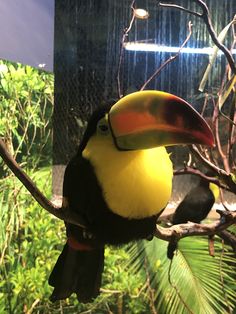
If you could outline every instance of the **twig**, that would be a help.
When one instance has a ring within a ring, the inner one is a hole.
[[[233,145],[232,140],[235,128],[236,123],[236,98],[235,93],[234,93],[232,101],[230,107],[229,117],[225,115],[222,111],[222,105],[220,105],[220,100],[222,96],[224,93],[224,89],[227,89],[227,77],[229,82],[230,80],[231,73],[229,65],[227,65],[222,83],[218,92],[218,101],[216,105],[214,102],[214,113],[212,121],[213,121],[213,127],[215,128],[216,134],[216,141],[218,149],[219,155],[220,155],[223,162],[225,168],[227,172],[230,172],[230,170],[235,164],[233,156]],[[227,141],[226,153],[223,152],[220,141],[219,134],[219,115],[220,115],[228,121],[228,129],[229,127]],[[234,47],[236,43],[236,39],[234,35],[234,39],[233,42],[231,46],[231,52]],[[217,117],[215,116],[217,113]],[[234,26],[233,29],[234,31]]]
[[[201,7],[202,11],[201,17],[206,25],[209,33],[214,43],[224,54],[227,59],[228,62],[233,73],[236,74],[236,66],[233,58],[231,53],[226,46],[225,46],[221,43],[219,41],[213,27],[210,16],[209,10],[206,4],[201,0],[192,0]]]
[[[38,297],[33,303],[29,310],[27,310],[26,314],[31,314],[36,306],[40,301],[40,300]]]
[[[121,65],[123,60],[124,50],[124,44],[132,27],[133,23],[135,19],[134,6],[135,0],[133,0],[130,6],[130,7],[132,11],[132,16],[128,27],[124,29],[122,38],[121,42],[120,53],[118,65],[117,76],[117,83],[118,95],[120,99],[123,95],[121,92],[120,75],[121,69]]]
[[[231,53],[227,48],[227,47],[220,43],[214,30],[211,20],[209,10],[206,4],[201,0],[193,0],[196,4],[200,6],[202,10],[202,13],[200,13],[192,11],[180,6],[172,4],[158,3],[158,5],[164,8],[170,8],[179,9],[186,12],[201,18],[204,22],[207,27],[207,28],[212,40],[217,47],[222,51],[227,59],[228,62],[232,72],[236,75],[236,66],[233,58]]]
[[[144,266],[146,274],[147,291],[149,295],[149,302],[150,310],[152,314],[158,314],[155,307],[155,299],[154,290],[151,285],[151,281],[150,276],[148,269],[147,263],[147,259],[145,258]]]
[[[182,50],[189,40],[192,34],[192,25],[191,20],[188,24],[188,28],[189,32],[185,40],[179,49],[177,53],[173,56],[172,56],[163,63],[149,78],[143,85],[140,89],[141,91],[145,89],[148,84],[162,71],[164,67],[165,67],[170,63],[172,62],[178,57]]]
[[[220,181],[217,177],[210,177],[206,175],[202,172],[199,170],[186,165],[183,169],[175,170],[174,171],[174,175],[179,175],[190,174],[195,175],[219,186],[219,187],[226,188],[224,185],[223,187]]]
[[[225,169],[227,173],[230,173],[230,170],[229,161],[224,152],[223,151],[220,139],[219,132],[219,108],[218,104],[215,104],[214,108],[213,117],[213,128],[214,130],[216,143],[217,149],[223,163]]]
[[[226,211],[230,211],[230,210],[225,204],[224,194],[222,188],[221,189],[220,187],[219,192],[220,201]]]
[[[170,4],[158,2],[158,4],[157,5],[161,7],[168,8],[175,8],[183,11],[187,13],[189,13],[198,17],[202,17],[202,15],[200,13],[190,10],[178,5],[172,4]]]
[[[108,289],[100,288],[100,292],[110,294],[121,294],[122,292],[122,290],[114,290]]]
[[[214,164],[212,163],[207,159],[203,157],[196,145],[193,145],[189,146],[190,151],[202,162],[208,167],[206,168],[208,168],[217,174],[223,174],[221,173],[228,174],[225,171],[218,167]]]
[[[201,111],[201,115],[203,116],[205,112],[206,108],[208,104],[208,100],[209,96],[206,92],[205,94],[204,103]]]
[[[235,161],[233,147],[234,143],[233,141],[236,128],[235,126],[236,124],[236,92],[233,97],[232,106],[232,112],[231,119],[233,120],[234,124],[231,124],[230,122],[229,126],[230,130],[229,131],[230,134],[228,142],[228,150],[229,158],[231,158],[231,161],[232,167],[235,167]],[[234,113],[233,111],[234,109]]]
[[[222,180],[229,188],[232,193],[236,194],[236,183],[233,177],[230,173],[228,173],[224,170],[218,167],[202,156],[198,149],[195,145],[191,145],[190,148],[191,152],[207,167],[217,174]]]

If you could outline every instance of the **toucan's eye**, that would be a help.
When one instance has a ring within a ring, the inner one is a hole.
[[[107,118],[104,118],[100,120],[97,125],[97,130],[100,134],[105,135],[109,134],[109,128],[108,123],[106,119]]]

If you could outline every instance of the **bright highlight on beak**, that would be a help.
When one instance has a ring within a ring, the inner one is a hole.
[[[111,109],[109,113],[109,121],[115,142],[118,148],[124,150],[132,150],[150,148],[160,146],[166,146],[180,144],[200,144],[214,146],[214,138],[211,130],[207,123],[193,107],[181,98],[171,94],[159,91],[150,90],[136,92],[128,95],[119,100]]]

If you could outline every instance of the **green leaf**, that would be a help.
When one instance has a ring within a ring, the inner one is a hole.
[[[150,242],[142,242],[137,245],[133,245],[128,249],[131,256],[129,264],[132,273],[138,273],[143,270],[146,261],[151,281],[152,288],[155,290],[156,306],[157,312],[161,313],[176,314],[189,313],[189,309],[194,313],[202,314],[223,313],[230,305],[231,309],[235,307],[234,274],[234,269],[236,266],[236,262],[233,256],[227,251],[221,257],[221,243],[215,242],[216,257],[209,256],[208,249],[208,238],[191,237],[183,239],[179,243],[179,248],[177,256],[175,256],[173,261],[170,275],[172,286],[169,281],[168,277],[170,262],[166,256],[167,242],[155,238]],[[222,289],[222,277],[224,281],[224,289]]]
[[[209,62],[205,72],[199,86],[199,91],[202,92],[204,91],[206,83],[208,79],[213,65],[216,59],[219,49],[217,46],[214,46],[212,55],[209,58]],[[232,21],[221,31],[217,39],[221,43],[223,42],[227,34],[232,25],[236,24],[236,17],[234,17]]]

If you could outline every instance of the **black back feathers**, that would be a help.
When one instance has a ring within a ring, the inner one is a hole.
[[[175,225],[176,224],[186,223],[190,221],[195,223],[199,223],[206,218],[208,214],[212,208],[215,202],[214,194],[209,187],[209,183],[206,179],[201,179],[198,185],[194,188],[190,190],[182,201],[176,209],[171,222]],[[167,250],[167,256],[169,259],[173,259],[174,252],[177,248],[177,242],[175,238],[169,242]]]

